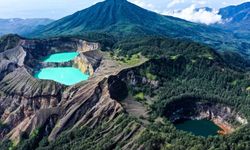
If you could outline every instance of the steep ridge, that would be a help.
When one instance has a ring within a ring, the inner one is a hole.
[[[233,34],[229,32],[223,30],[219,28],[188,22],[180,19],[168,16],[164,16],[144,9],[137,6],[125,0],[106,0],[81,11],[75,13],[69,16],[63,18],[48,25],[43,28],[33,32],[34,33],[29,36],[34,37],[46,37],[76,35],[82,35],[88,32],[92,32],[107,33],[114,35],[119,38],[135,36],[154,35],[158,35],[170,37],[175,38],[184,38],[208,44],[214,47],[219,50],[228,50],[228,49],[247,54],[249,53],[249,48],[245,49],[246,48],[241,45],[249,42],[235,38]]]
[[[6,48],[4,52],[0,53],[0,65],[1,63],[0,74],[0,96],[1,120],[4,124],[8,125],[8,129],[1,131],[1,139],[8,139],[9,138],[18,143],[21,134],[26,130],[28,134],[40,125],[44,125],[50,116],[45,115],[50,113],[49,109],[52,108],[51,113],[62,112],[60,108],[56,109],[62,98],[62,94],[66,87],[65,86],[55,82],[46,80],[38,80],[33,77],[33,73],[43,65],[38,63],[41,57],[45,56],[51,53],[62,51],[64,49],[77,50],[82,53],[93,50],[100,49],[99,44],[87,42],[82,40],[72,39],[59,39],[61,38],[46,40],[29,40],[20,38],[19,42],[14,48],[10,49]],[[97,55],[92,59],[91,63],[96,70],[96,63],[94,58],[100,59],[101,55]],[[35,114],[42,115],[38,122]],[[84,58],[88,60],[88,55],[84,56]],[[45,114],[45,109],[49,110]],[[68,64],[74,65],[74,62]]]
[[[94,128],[106,122],[111,122],[123,115],[125,111],[121,104],[115,99],[110,92],[111,85],[110,76],[116,75],[122,70],[126,68],[126,66],[121,65],[103,56],[102,52],[98,50],[100,46],[99,44],[71,38],[57,38],[45,40],[34,40],[24,39],[20,37],[20,42],[12,49],[7,49],[0,54],[2,67],[1,72],[2,77],[0,81],[0,110],[1,120],[6,127],[0,130],[1,134],[0,138],[3,140],[11,140],[15,146],[20,143],[23,139],[24,134],[29,136],[39,131],[39,136],[48,136],[48,140],[52,142],[62,133],[69,133],[78,128],[86,126]],[[92,72],[89,80],[70,87],[68,87],[52,81],[43,80],[39,80],[32,77],[33,72],[41,67],[58,66],[74,65],[80,69],[83,64],[92,67],[84,71]],[[40,62],[40,58],[47,55],[55,52],[59,52],[64,49],[77,50],[80,54],[76,59],[64,64],[55,64],[51,63],[47,64]],[[130,137],[136,132],[140,133],[142,126],[135,122],[127,125],[129,128],[134,129],[130,132],[123,132],[115,137],[117,142],[121,142],[127,140],[131,140]],[[13,68],[9,63],[15,63]],[[105,132],[111,132],[111,129]]]

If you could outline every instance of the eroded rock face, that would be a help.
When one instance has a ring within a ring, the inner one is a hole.
[[[118,101],[117,97],[113,97],[114,93],[109,87],[113,87],[109,81],[113,80],[110,76],[115,76],[121,72],[124,68],[115,63],[111,60],[103,58],[102,52],[98,51],[99,44],[73,39],[53,39],[51,40],[24,40],[19,46],[10,51],[6,50],[4,54],[0,53],[2,58],[7,57],[5,62],[1,62],[3,67],[1,68],[2,78],[0,81],[0,113],[1,121],[9,127],[0,131],[0,139],[3,140],[9,139],[16,144],[19,142],[23,133],[29,135],[38,129],[41,130],[42,136],[47,136],[50,141],[54,140],[63,132],[67,132],[83,126],[87,126],[93,128],[101,124],[105,121],[112,121],[124,113],[124,109]],[[36,79],[31,75],[35,72],[44,67],[65,67],[68,66],[74,66],[91,75],[90,79],[73,86],[67,87],[53,81],[41,80]],[[43,63],[39,60],[43,57],[56,52],[64,52],[65,49],[69,50],[76,49],[80,54],[76,59],[65,63]],[[111,139],[115,141],[127,141],[133,134],[141,132],[143,128],[134,122],[127,125],[132,129],[130,132],[123,132]],[[104,132],[111,132],[113,128],[109,128]],[[13,63],[15,65],[7,65]],[[130,145],[134,143],[127,143]]]
[[[83,40],[80,40],[76,43],[78,43],[77,46],[77,52],[86,52],[96,50],[101,48],[99,47],[101,47],[99,43],[88,42]]]
[[[187,97],[189,96],[185,97],[181,98],[183,99],[175,100],[167,105],[165,109],[165,115],[173,122],[177,121],[181,119],[201,120],[204,119],[210,120],[212,121],[220,127],[221,127],[222,131],[219,132],[222,134],[227,134],[231,133],[237,128],[248,123],[248,122],[240,113],[228,106],[224,104],[215,103],[200,99],[201,98]]]
[[[42,64],[40,61],[41,58],[47,55],[58,52],[72,51],[75,50],[81,52],[80,58],[84,58],[89,65],[93,68],[93,70],[97,68],[102,60],[101,55],[92,56],[91,51],[99,49],[100,45],[97,43],[88,42],[76,39],[64,38],[55,38],[57,39],[43,40],[33,40],[21,39],[18,45],[12,49],[5,49],[0,55],[0,114],[1,120],[8,128],[2,130],[0,136],[1,139],[11,139],[14,143],[18,143],[20,139],[20,135],[24,132],[28,134],[37,129],[43,127],[47,135],[50,135],[51,139],[53,139],[62,131],[71,126],[68,121],[57,131],[59,124],[55,130],[55,123],[68,120],[64,118],[70,113],[73,113],[78,110],[84,110],[83,114],[79,113],[75,113],[75,123],[82,119],[83,115],[88,115],[87,111],[91,108],[91,115],[96,111],[103,114],[103,116],[99,114],[96,118],[96,120],[101,120],[110,116],[101,111],[113,110],[108,114],[112,115],[112,111],[115,113],[122,110],[118,103],[115,102],[101,91],[106,90],[98,83],[105,79],[103,78],[92,81],[91,86],[83,87],[81,93],[77,92],[80,88],[69,93],[65,91],[66,87],[58,83],[52,81],[35,79],[32,75],[35,71],[42,67],[55,66],[71,66],[75,65],[74,60],[63,64]],[[88,118],[79,122],[80,123],[93,125],[98,123],[93,117],[91,120]],[[94,109],[93,108],[96,105],[101,105]],[[70,100],[72,105],[67,105]],[[79,106],[83,106],[78,109],[76,108]],[[87,56],[83,54],[87,52]],[[83,91],[88,89],[90,91]],[[94,52],[96,55],[98,52]],[[82,105],[77,104],[82,103]]]
[[[80,55],[76,57],[73,61],[73,66],[77,67],[78,68],[84,73],[86,73],[90,75],[91,76],[93,76],[96,69],[99,67],[102,60],[103,56],[100,52],[101,51],[95,50],[91,50],[93,51],[87,51],[83,53],[80,53]]]
[[[15,70],[15,69],[19,67],[23,67],[24,65],[24,60],[26,56],[26,52],[25,51],[21,46],[18,46],[12,49],[7,50],[1,53],[0,54],[0,80],[6,75],[11,72]]]

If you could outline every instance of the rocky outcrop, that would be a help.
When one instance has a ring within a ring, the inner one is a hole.
[[[0,53],[1,53],[7,50],[12,49],[18,46],[23,40],[18,35],[10,34],[8,35],[7,35],[0,37]]]
[[[0,89],[5,94],[0,97],[1,121],[8,126],[11,131],[6,138],[11,136],[13,140],[17,140],[21,133],[19,129],[25,129],[23,125],[27,125],[28,118],[32,118],[35,113],[42,109],[47,108],[51,108],[55,107],[59,103],[61,98],[61,94],[64,88],[64,86],[51,81],[43,81],[35,79],[23,68],[19,68],[5,76],[0,83]]]
[[[84,52],[96,50],[101,48],[100,44],[98,43],[88,42],[83,40],[79,40],[77,46],[77,52],[81,52],[79,53]]]
[[[101,51],[99,51],[100,45],[95,43],[86,42],[81,40],[73,39],[56,38],[49,40],[25,40],[16,47],[1,54],[4,60],[2,67],[5,72],[1,71],[2,75],[0,82],[0,112],[1,120],[8,128],[0,131],[0,140],[10,139],[15,144],[19,143],[23,134],[30,135],[39,129],[43,135],[41,136],[47,136],[50,141],[54,140],[63,132],[70,132],[75,129],[83,126],[87,126],[91,128],[101,125],[105,122],[111,122],[126,111],[119,102],[119,92],[120,84],[116,87],[113,83],[117,80],[113,78],[120,74],[122,70],[127,68],[105,57]],[[73,86],[66,87],[56,82],[36,79],[31,75],[43,67],[54,67],[76,66],[85,73],[89,73],[92,77],[88,80]],[[70,51],[77,50],[80,54],[74,60],[64,63],[42,63],[41,58],[50,54],[58,52],[65,52],[64,50]],[[140,133],[143,128],[140,124],[134,122],[126,125],[132,129],[129,133],[125,130],[118,135],[114,136],[112,140],[117,142],[124,141],[131,141],[132,136]],[[103,130],[103,134],[112,132],[113,128]],[[14,68],[9,64],[14,63]],[[123,84],[123,88],[127,84]]]
[[[98,84],[105,78],[92,81],[91,86],[90,91],[82,91],[82,93],[77,93],[75,90],[70,93],[64,92],[65,86],[52,81],[35,79],[32,75],[35,71],[42,67],[52,65],[56,65],[58,64],[42,64],[40,61],[41,58],[49,54],[57,52],[73,51],[74,50],[81,52],[80,56],[85,58],[94,69],[99,66],[101,60],[101,55],[91,56],[88,51],[100,48],[98,43],[85,42],[81,40],[68,38],[54,38],[56,39],[44,40],[32,40],[22,39],[17,46],[12,49],[4,50],[0,55],[0,112],[1,120],[8,128],[8,129],[1,131],[1,139],[10,139],[17,144],[20,140],[20,136],[24,133],[30,134],[31,133],[38,128],[44,127],[48,136],[53,129],[52,133],[56,133],[53,128],[55,127],[55,123],[63,118],[64,121],[66,115],[67,117],[68,112],[73,113],[79,105],[75,104],[71,106],[64,104],[64,103],[72,100],[70,96],[74,93],[78,94],[73,101],[83,102],[82,106],[85,108],[93,109],[94,106],[98,104],[100,107],[90,111],[91,115],[96,109],[100,114],[103,110],[103,114],[110,109],[116,112],[120,112],[119,104],[109,99],[107,95],[102,94],[102,86]],[[75,114],[78,122],[86,113],[87,116],[87,109],[85,109],[86,111],[83,115]],[[67,121],[66,126],[61,127],[58,133],[59,133],[70,126]],[[72,61],[67,63],[58,65],[74,65],[74,61]],[[83,123],[91,122],[89,119],[80,121]],[[102,120],[99,116],[95,116],[97,120]],[[58,134],[51,134],[51,137],[56,137]],[[101,104],[98,103],[101,97],[103,97]],[[94,117],[92,124],[95,124]],[[87,53],[86,57],[83,53]],[[85,97],[80,98],[84,94]],[[94,52],[96,55],[98,52]],[[107,96],[106,100],[104,96]],[[103,116],[104,119],[107,116]]]
[[[80,69],[83,73],[86,73],[90,75],[91,76],[93,76],[95,71],[100,65],[101,61],[103,57],[103,56],[100,51],[96,50],[91,50],[93,51],[87,51],[83,53],[79,53],[81,54],[72,61],[74,61],[73,66],[75,66],[75,67]]]
[[[15,69],[19,67],[23,67],[24,65],[24,60],[26,56],[26,52],[24,50],[21,46],[18,46],[12,49],[7,50],[1,53],[0,54],[0,80],[6,75],[11,72],[15,70]]]

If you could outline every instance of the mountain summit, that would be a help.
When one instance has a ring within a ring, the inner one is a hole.
[[[49,36],[72,35],[78,35],[82,33],[98,31],[99,32],[107,32],[111,34],[119,35],[142,34],[152,34],[172,36],[194,36],[194,35],[209,29],[207,27],[171,17],[167,17],[147,10],[133,4],[125,0],[106,0],[106,1],[98,3],[86,9],[77,12],[71,15],[54,22],[35,32],[35,36]]]
[[[235,44],[241,43],[236,41],[232,34],[225,32],[221,29],[199,24],[193,23],[173,17],[161,15],[151,11],[142,8],[136,5],[125,0],[105,0],[107,1],[100,2],[86,9],[77,12],[69,16],[65,17],[46,26],[34,32],[31,36],[34,37],[46,37],[76,35],[81,35],[88,32],[103,32],[108,33],[120,38],[131,36],[156,35],[165,36],[173,38],[181,38],[190,39],[199,42],[205,43],[213,46],[217,49],[225,49],[223,41],[227,41],[228,45],[233,48],[238,47],[233,50],[240,50],[242,49],[239,45],[235,46]]]
[[[127,0],[107,0],[105,1],[114,2],[127,2]]]

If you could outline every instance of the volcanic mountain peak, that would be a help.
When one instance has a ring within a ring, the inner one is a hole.
[[[105,0],[108,2],[127,2],[127,0]]]
[[[92,32],[97,33],[107,33],[114,36],[118,39],[122,39],[125,37],[138,36],[153,35],[168,36],[166,37],[181,38],[190,39],[199,42],[205,43],[210,45],[219,50],[225,50],[221,41],[227,41],[232,44],[227,46],[231,48],[236,51],[241,51],[245,54],[250,52],[249,48],[246,50],[244,46],[240,45],[241,42],[234,42],[238,40],[230,33],[228,33],[221,29],[194,23],[168,16],[164,16],[148,10],[142,8],[136,5],[125,0],[105,0],[107,1],[100,2],[86,9],[77,12],[69,16],[65,17],[39,29],[32,33],[29,37],[49,37],[64,36],[73,35],[71,36],[81,35]]]

